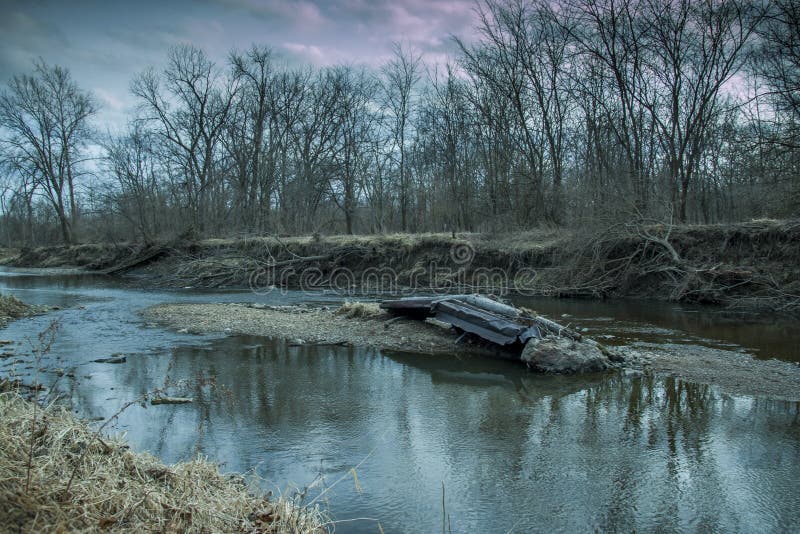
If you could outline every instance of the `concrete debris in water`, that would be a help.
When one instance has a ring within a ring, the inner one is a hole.
[[[415,297],[381,302],[381,307],[396,316],[422,320],[432,319],[452,326],[461,337],[470,336],[498,347],[498,354],[511,359],[520,360],[536,371],[555,373],[575,373],[601,371],[615,367],[622,358],[613,356],[601,346],[592,340],[585,339],[581,334],[548,319],[479,295],[452,295],[435,297]]]
[[[584,341],[577,341],[567,338],[550,337],[542,339],[531,339],[525,346],[521,355],[521,360],[534,370],[547,373],[579,373],[603,371],[615,366],[597,345]]]

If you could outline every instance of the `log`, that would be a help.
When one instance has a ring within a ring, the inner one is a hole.
[[[160,247],[141,254],[135,258],[124,261],[112,267],[99,271],[103,274],[110,275],[117,274],[126,270],[128,270],[153,260],[167,252],[167,247]]]
[[[120,364],[126,362],[126,356],[111,356],[113,357],[103,358],[93,360],[93,362],[97,363]]]
[[[180,397],[174,397],[162,396],[154,398],[150,401],[151,405],[176,404],[182,404],[194,402],[192,398]]]
[[[300,257],[271,263],[262,265],[265,268],[273,268],[286,266],[301,263],[305,263],[315,261],[324,261],[330,259],[332,256],[332,254],[325,254],[316,256]]]

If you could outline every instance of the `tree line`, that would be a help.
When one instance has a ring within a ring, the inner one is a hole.
[[[99,102],[62,68],[38,62],[31,73],[14,77],[0,95],[0,207],[3,225],[0,241],[10,245],[97,240],[140,240],[258,234],[511,231],[546,225],[588,225],[637,218],[692,223],[728,222],[758,217],[792,217],[800,213],[800,7],[792,0],[764,3],[742,0],[490,0],[477,6],[479,38],[469,42],[454,38],[460,53],[448,64],[426,65],[414,50],[396,44],[392,58],[378,69],[347,65],[319,68],[286,65],[266,46],[231,52],[224,64],[216,64],[196,46],[182,45],[169,50],[165,67],[136,74],[130,85],[137,104],[124,131],[108,135],[96,121]]]

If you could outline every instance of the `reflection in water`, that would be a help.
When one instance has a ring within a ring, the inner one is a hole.
[[[159,386],[168,372],[172,380],[191,378],[199,372],[215,376],[228,393],[194,390],[195,404],[130,410],[120,418],[118,429],[128,431],[133,448],[148,450],[170,461],[185,459],[198,450],[222,461],[229,471],[252,469],[282,490],[289,481],[303,487],[320,475],[329,484],[367,457],[357,474],[363,493],[358,493],[349,477],[326,495],[335,518],[375,517],[387,531],[431,531],[441,526],[441,483],[446,484],[447,508],[455,531],[504,532],[515,526],[519,531],[654,530],[782,530],[800,520],[796,481],[800,473],[800,409],[796,403],[720,395],[713,387],[687,383],[674,378],[630,377],[615,374],[580,377],[537,376],[504,362],[400,354],[384,355],[374,351],[340,347],[287,346],[284,342],[247,337],[217,339],[205,347],[177,347],[170,357],[142,356],[142,361],[108,368],[111,382],[130,388],[131,394]],[[71,394],[79,412],[106,416],[123,399],[108,401],[94,389],[79,387]],[[374,522],[348,525],[346,531],[376,532]]]
[[[636,341],[670,342],[724,348],[744,347],[758,358],[768,359],[775,358],[800,362],[800,333],[796,318],[786,317],[761,317],[743,313],[735,314],[719,308],[691,306],[674,303],[634,300],[602,301],[536,298],[516,296],[511,299],[517,304],[526,306],[580,328],[586,328],[587,335],[595,336],[605,343],[610,344],[630,343]]]
[[[334,518],[375,517],[387,532],[434,531],[442,527],[441,487],[446,485],[446,506],[454,532],[634,530],[790,531],[800,520],[800,501],[796,482],[800,476],[800,406],[796,403],[721,394],[714,388],[667,378],[610,374],[575,377],[539,376],[510,363],[472,358],[390,354],[355,348],[299,346],[253,337],[188,336],[142,326],[135,310],[159,302],[263,299],[272,303],[307,299],[302,294],[272,295],[166,293],[134,291],[96,280],[67,286],[52,280],[0,280],[28,300],[79,305],[53,315],[63,323],[54,351],[41,367],[74,370],[75,379],[64,376],[58,386],[82,417],[109,417],[131,398],[170,382],[213,376],[219,388],[195,387],[193,404],[130,408],[120,416],[115,429],[126,432],[134,449],[151,451],[169,462],[189,458],[198,451],[222,462],[226,471],[255,470],[273,490],[323,481],[309,491],[309,500],[357,464],[361,494],[348,477],[324,495]],[[13,323],[2,336],[19,342],[44,328],[51,316]],[[340,524],[338,531],[377,532],[374,521]],[[127,352],[128,362],[117,366],[91,362],[117,351]],[[598,316],[616,313],[609,308],[585,313]],[[53,382],[57,375],[46,370],[42,378]]]

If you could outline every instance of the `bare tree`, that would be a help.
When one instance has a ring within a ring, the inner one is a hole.
[[[234,77],[239,81],[240,91],[234,103],[231,120],[227,121],[225,144],[233,160],[236,188],[238,199],[236,203],[242,221],[255,229],[264,227],[268,218],[270,207],[270,199],[274,182],[276,143],[272,136],[275,116],[272,52],[269,48],[254,46],[244,54],[233,52],[230,57]]]
[[[771,120],[780,132],[779,137],[775,140],[778,145],[795,150],[800,149],[800,5],[794,0],[773,0],[770,4],[758,31],[760,41],[753,59],[753,70],[767,89],[764,94],[774,105],[775,113]]]
[[[548,217],[557,223],[563,219],[562,190],[565,159],[565,129],[571,103],[569,85],[571,78],[567,69],[569,48],[572,39],[568,29],[564,27],[550,3],[543,0],[533,2],[520,0],[492,1],[481,12],[480,30],[487,40],[478,50],[467,46],[461,41],[457,41],[465,59],[464,66],[475,76],[481,77],[497,90],[498,95],[510,99],[517,113],[518,125],[523,135],[521,144],[527,154],[531,173],[548,171],[551,175],[552,193]],[[540,148],[543,143],[547,147],[544,152]],[[537,175],[535,183],[540,187]]]
[[[125,135],[112,139],[106,144],[106,162],[109,171],[116,179],[119,186],[119,191],[114,202],[120,214],[133,225],[138,236],[145,243],[150,243],[159,231],[159,219],[163,217],[167,207],[161,202],[160,185],[157,178],[158,169],[153,142],[153,135],[140,125],[134,123]]]
[[[665,153],[669,180],[674,192],[673,198],[680,221],[686,223],[689,186],[697,170],[715,119],[720,112],[720,93],[723,87],[741,68],[744,62],[743,50],[758,24],[758,18],[747,8],[750,4],[736,0],[683,0],[665,3],[654,0],[648,0],[646,14],[649,19],[647,38],[647,74],[654,82],[652,91],[636,96],[648,110],[657,130],[658,138]]]
[[[410,192],[409,178],[406,167],[406,146],[407,132],[413,111],[413,91],[420,78],[421,56],[396,43],[394,47],[394,57],[383,67],[384,81],[384,91],[388,110],[392,120],[392,125],[391,129],[397,156],[399,179],[398,190],[401,230],[406,231],[408,227]]]
[[[339,126],[336,146],[327,180],[331,198],[345,216],[345,232],[352,235],[356,207],[361,196],[360,186],[365,182],[365,176],[369,172],[368,165],[372,160],[368,157],[369,141],[374,134],[375,118],[370,105],[374,100],[376,85],[373,80],[363,69],[358,71],[348,67],[341,67],[334,70],[330,82],[336,85],[335,93],[340,97],[336,106],[337,122]]]
[[[4,158],[25,181],[35,185],[54,210],[59,220],[62,238],[65,243],[73,243],[74,231],[79,216],[76,185],[84,155],[83,151],[91,134],[89,120],[96,112],[97,106],[91,94],[80,89],[66,69],[41,62],[35,64],[34,75],[23,75],[14,77],[0,96],[0,126],[9,134],[0,139]]]
[[[650,115],[642,102],[643,96],[650,91],[650,78],[645,73],[645,56],[647,50],[643,42],[644,35],[649,29],[650,22],[643,14],[643,4],[638,0],[570,0],[568,10],[575,19],[568,27],[579,46],[579,50],[586,58],[575,79],[580,89],[580,95],[587,98],[596,98],[593,103],[601,113],[604,125],[613,135],[616,144],[624,154],[625,168],[616,169],[628,178],[636,209],[645,210],[648,205],[650,189],[649,179],[654,174],[651,166],[653,147],[651,141]],[[603,82],[603,92],[598,94],[591,84],[599,76]]]
[[[183,178],[176,184],[184,194],[190,214],[192,229],[202,233],[208,224],[213,189],[218,183],[220,177],[215,175],[215,160],[222,132],[227,122],[236,88],[232,81],[224,79],[222,74],[200,49],[183,44],[170,50],[167,67],[160,76],[151,69],[135,78],[132,85],[132,91],[141,101],[143,120],[154,125],[158,134],[165,140],[173,171]]]

